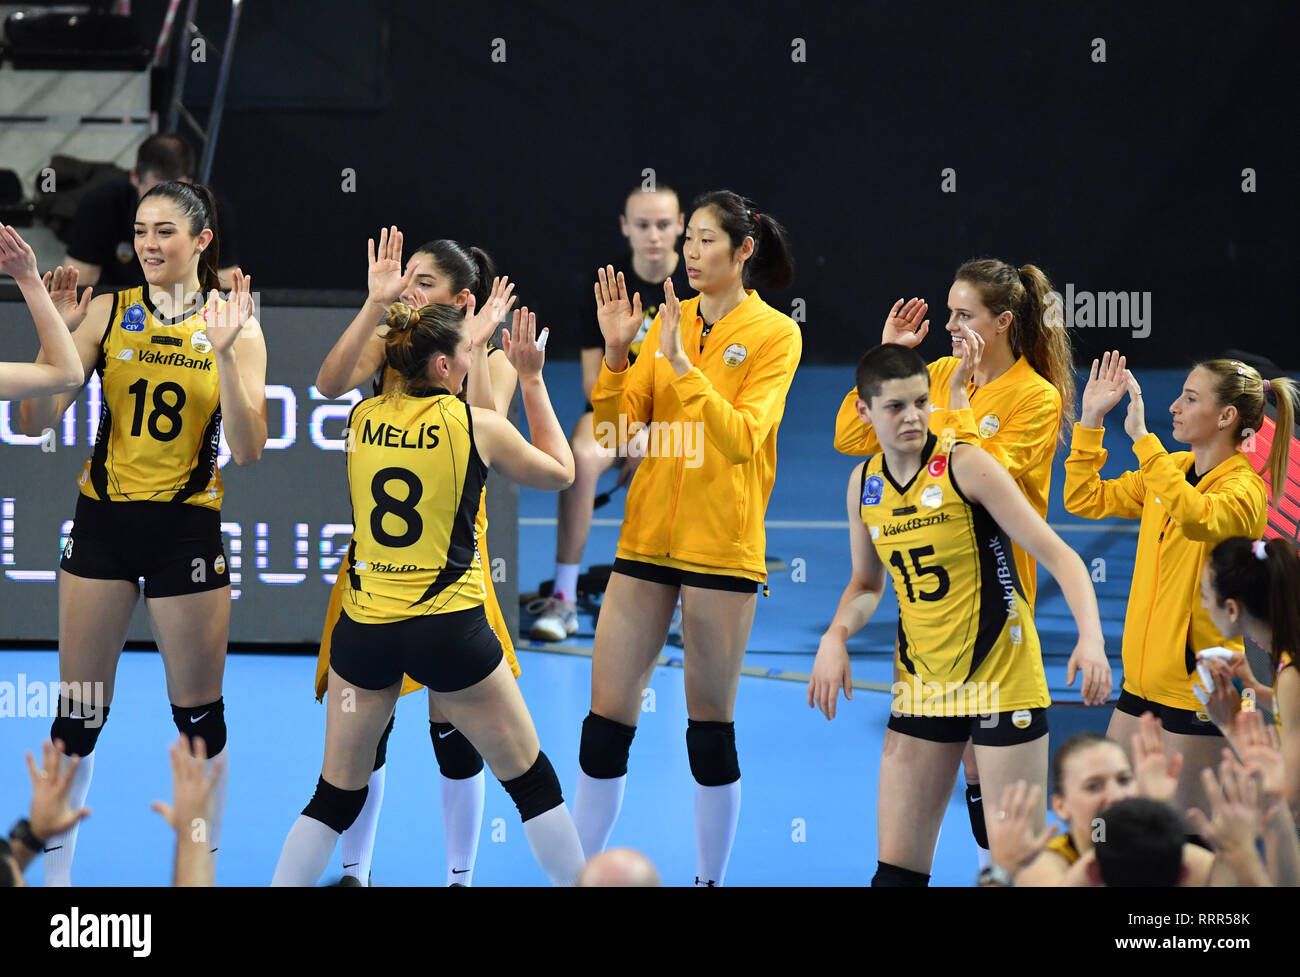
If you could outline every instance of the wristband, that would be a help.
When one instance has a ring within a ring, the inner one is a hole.
[[[45,840],[41,839],[33,833],[29,819],[23,818],[15,824],[10,833],[10,840],[19,842],[35,854],[43,852],[45,845]]]

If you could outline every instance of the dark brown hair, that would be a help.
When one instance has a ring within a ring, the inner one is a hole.
[[[1282,652],[1288,652],[1300,668],[1300,558],[1292,543],[1278,537],[1264,541],[1264,559],[1257,558],[1255,551],[1256,540],[1243,537],[1233,537],[1222,541],[1212,549],[1208,562],[1211,573],[1211,584],[1217,604],[1221,607],[1227,599],[1237,600],[1252,616],[1268,625],[1272,634],[1272,644],[1268,650],[1273,671],[1277,670]]]
[[[1052,792],[1056,795],[1063,795],[1064,791],[1063,779],[1066,763],[1074,754],[1098,745],[1108,745],[1123,751],[1119,744],[1105,736],[1089,731],[1084,731],[1069,737],[1057,750],[1052,759],[1051,770]]]
[[[157,184],[141,197],[141,203],[152,197],[160,197],[172,201],[185,219],[191,236],[197,237],[206,228],[212,230],[212,240],[199,256],[198,274],[200,291],[206,296],[208,292],[219,289],[219,235],[215,199],[210,188],[204,185],[175,181],[166,181]]]

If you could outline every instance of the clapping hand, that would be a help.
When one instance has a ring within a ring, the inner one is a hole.
[[[882,333],[881,344],[894,343],[914,349],[928,334],[929,320],[924,318],[929,305],[917,297],[905,302],[900,298],[891,309],[886,319]]]
[[[1125,358],[1117,351],[1104,353],[1100,361],[1093,360],[1089,379],[1082,396],[1081,424],[1087,428],[1099,428],[1105,415],[1120,401],[1127,389]]]

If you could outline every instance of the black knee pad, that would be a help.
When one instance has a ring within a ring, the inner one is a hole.
[[[739,780],[740,776],[735,740],[734,723],[712,722],[688,720],[687,741],[688,759],[694,779],[702,786],[723,786]]]
[[[94,750],[100,733],[109,713],[109,707],[102,706],[90,713],[82,711],[80,704],[66,696],[60,696],[58,714],[51,724],[50,741],[61,740],[64,745],[64,751],[67,756],[87,756]]]
[[[376,750],[376,755],[373,770],[378,770],[386,764],[386,750],[389,737],[394,727],[395,719],[395,714],[390,719],[378,743]]]
[[[879,861],[877,871],[871,882],[871,887],[928,887],[930,877],[929,874],[917,872]]]
[[[314,795],[302,812],[304,816],[315,819],[341,834],[354,823],[363,808],[368,792],[368,785],[356,790],[344,790],[328,783],[320,777]]]
[[[435,754],[442,776],[452,780],[462,780],[477,776],[483,769],[484,764],[481,756],[463,733],[450,723],[436,723],[430,720],[430,733]]]
[[[987,850],[989,846],[980,785],[977,783],[966,787],[966,800],[971,827],[975,839],[980,847]]]
[[[510,795],[518,808],[522,821],[526,822],[564,803],[560,783],[549,760],[540,750],[537,758],[529,770],[519,777],[509,781],[502,781],[502,785]]]
[[[626,775],[630,747],[636,731],[635,727],[626,725],[590,712],[583,722],[579,760],[581,770],[590,777],[601,779],[611,779]]]
[[[227,731],[224,716],[224,700],[220,698],[214,702],[198,706],[186,707],[171,706],[174,723],[180,732],[190,741],[195,737],[203,738],[208,758],[216,757],[225,747],[227,740]]]

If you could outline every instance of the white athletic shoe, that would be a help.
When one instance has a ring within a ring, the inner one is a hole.
[[[546,599],[537,618],[531,627],[530,636],[533,640],[558,642],[577,632],[578,626],[575,603],[552,596]]]

